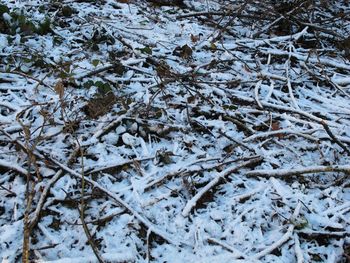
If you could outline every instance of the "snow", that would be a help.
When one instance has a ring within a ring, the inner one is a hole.
[[[350,30],[349,17],[336,17],[341,12],[348,14],[350,5],[343,0],[323,7],[317,0],[309,9],[310,16],[300,11],[290,17],[294,21],[288,32],[281,26],[283,6],[292,5],[295,1],[259,4],[255,2],[212,0],[185,1],[187,8],[175,6],[157,6],[147,1],[60,1],[5,1],[1,3],[9,8],[0,19],[0,262],[21,262],[25,215],[32,224],[30,243],[30,262],[98,262],[82,225],[81,210],[81,193],[84,184],[84,219],[99,255],[108,262],[347,262],[350,239],[350,183],[349,179],[350,141],[349,103],[350,63],[343,46]],[[14,12],[21,13],[37,27],[48,17],[52,31],[41,35],[28,29],[29,24],[12,32],[2,24],[16,26]],[[280,8],[268,16],[260,17],[272,8]],[[63,14],[63,7],[71,8],[72,14]],[[31,189],[34,197],[27,207]]]

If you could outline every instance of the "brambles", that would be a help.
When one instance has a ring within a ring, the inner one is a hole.
[[[18,10],[10,0],[0,8],[2,22],[15,26],[0,29],[8,32],[0,35],[0,197],[0,259],[16,262],[22,257],[35,261],[95,259],[110,262],[174,262],[174,254],[180,262],[223,262],[242,261],[281,262],[344,261],[348,254],[349,207],[350,135],[349,113],[350,65],[348,58],[349,4],[345,1],[233,1],[215,0],[183,1],[187,7],[162,2],[158,5],[145,1],[70,1],[69,6],[59,1],[25,1]],[[25,234],[25,242],[19,239]]]

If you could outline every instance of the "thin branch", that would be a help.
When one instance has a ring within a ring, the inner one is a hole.
[[[350,155],[350,150],[339,140],[338,139],[333,133],[325,121],[322,121],[321,123],[323,126],[325,130],[332,140],[338,145],[349,155]]]
[[[236,259],[241,258],[248,260],[250,261],[248,262],[253,262],[251,258],[242,252],[235,248],[231,246],[230,246],[222,241],[215,238],[209,238],[207,239],[208,243],[212,243],[212,244],[221,246],[223,248],[228,251],[232,253],[232,259]]]
[[[259,139],[264,139],[270,137],[282,135],[294,135],[299,136],[304,138],[315,142],[319,141],[319,139],[310,135],[303,133],[304,132],[295,131],[291,129],[282,129],[280,130],[276,130],[265,132],[258,133],[244,139],[243,142],[247,142],[252,141]],[[316,130],[313,130],[309,131],[306,132],[311,133],[315,131]]]
[[[256,254],[251,258],[255,259],[259,259],[271,253],[272,251],[281,246],[290,239],[293,235],[293,233],[295,226],[294,224],[291,224],[288,228],[287,232],[278,240],[263,250]],[[300,212],[301,207],[301,203],[299,201],[296,207],[292,216],[292,219],[296,219],[298,216]]]
[[[0,160],[0,167],[10,170],[14,171],[24,176],[28,175],[27,174],[27,170],[23,168],[18,164],[13,161],[11,163],[7,161],[3,160]]]
[[[153,187],[157,186],[158,185],[162,182],[166,180],[170,180],[170,179],[180,175],[183,176],[196,173],[197,172],[213,170],[232,163],[235,162],[242,161],[259,157],[260,156],[252,156],[248,157],[229,160],[228,160],[224,162],[221,162],[210,165],[199,165],[199,163],[201,163],[215,161],[219,160],[221,158],[207,158],[199,159],[175,171],[168,173],[161,177],[155,179],[150,182],[144,187],[144,191],[146,191]]]
[[[247,172],[246,175],[248,177],[264,177],[268,178],[270,177],[283,178],[297,175],[301,175],[313,173],[328,172],[340,172],[348,174],[350,173],[350,165],[333,165],[329,166],[311,166],[303,168],[290,169],[286,169],[264,170],[256,170]]]
[[[253,165],[255,165],[263,160],[261,157],[256,158],[228,168],[221,172],[216,175],[215,178],[206,185],[194,196],[188,201],[182,212],[182,216],[187,217],[191,211],[196,206],[198,201],[209,191],[215,187],[222,179],[237,171],[242,168]]]
[[[154,233],[159,236],[165,240],[169,243],[175,245],[184,244],[184,242],[182,242],[169,235],[169,234],[159,229],[151,222],[134,209],[128,204],[124,201],[116,194],[103,187],[99,184],[93,180],[85,177],[85,181],[94,187],[98,189],[114,200],[119,204],[125,208],[133,215],[143,224]],[[82,179],[82,175],[66,166],[55,159],[45,154],[45,157],[51,161],[65,171],[77,178]]]
[[[29,222],[30,227],[33,228],[35,227],[39,220],[41,211],[44,206],[46,198],[47,197],[52,186],[56,183],[58,179],[62,176],[63,172],[64,171],[60,170],[45,184],[45,187],[41,193],[40,198],[37,204],[36,203],[36,208],[34,212],[31,215]]]
[[[109,165],[96,168],[92,169],[91,168],[87,168],[85,174],[88,175],[106,171],[109,170],[113,170],[123,166],[132,164],[136,161],[137,162],[141,162],[145,161],[152,160],[156,157],[154,156],[150,157],[140,158],[130,159],[132,160],[126,160],[122,162],[114,164],[109,164]]]
[[[297,233],[294,233],[294,248],[296,256],[297,262],[298,263],[303,263],[304,261],[302,250],[300,246],[300,243],[299,238]]]

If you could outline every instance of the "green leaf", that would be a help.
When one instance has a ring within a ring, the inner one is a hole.
[[[72,15],[74,11],[71,7],[67,6],[63,6],[62,9],[62,15],[66,17],[68,17],[72,16]]]
[[[0,4],[0,15],[1,17],[4,13],[8,13],[9,11],[9,9],[6,5]]]
[[[41,35],[45,35],[51,32],[51,22],[49,18],[46,18],[43,23],[40,24],[37,29],[36,32]]]
[[[92,64],[95,68],[96,67],[99,65],[100,61],[101,60],[95,59],[93,61],[92,59]]]
[[[45,5],[40,5],[42,6],[39,6],[38,10],[40,13],[44,13],[46,8]]]
[[[111,86],[107,83],[100,81],[96,81],[94,85],[98,88],[98,92],[102,95],[108,94],[107,93],[112,91],[112,90]]]
[[[70,75],[70,74],[63,71],[60,71],[58,75],[60,77],[58,78],[64,79],[68,78]]]
[[[295,229],[300,230],[306,228],[308,225],[308,220],[304,217],[300,217],[302,218],[299,218],[296,220],[297,219],[291,220],[292,225],[293,223],[295,227]]]
[[[227,110],[232,110],[233,111],[238,109],[238,107],[232,104],[228,105],[223,105],[223,108]]]
[[[32,59],[34,58],[30,57],[25,58],[27,57],[23,58],[23,62],[26,63],[30,63],[34,60]]]
[[[34,64],[33,65],[37,67],[43,68],[46,67],[46,63],[44,59],[41,57],[35,57],[33,60]]]
[[[152,49],[148,46],[147,46],[143,48],[138,49],[142,52],[142,53],[152,55]]]
[[[83,84],[83,86],[86,90],[87,89],[91,88],[94,84],[95,83],[91,80],[89,80]]]
[[[126,72],[126,69],[124,65],[118,61],[116,63],[115,61],[114,71],[117,75],[121,76],[122,75]]]
[[[150,22],[148,20],[145,20],[138,22],[142,25],[146,25]]]

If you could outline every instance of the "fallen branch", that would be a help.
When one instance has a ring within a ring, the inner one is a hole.
[[[146,191],[155,186],[166,180],[170,180],[170,179],[180,175],[183,176],[191,174],[198,172],[211,170],[216,169],[225,165],[232,164],[230,163],[247,160],[259,157],[260,156],[251,156],[249,157],[240,158],[236,159],[228,160],[224,162],[214,163],[216,164],[204,166],[205,165],[197,165],[200,163],[212,161],[219,160],[219,158],[207,158],[199,159],[178,170],[169,173],[148,183],[144,188],[145,192]]]
[[[294,233],[294,250],[296,255],[297,263],[303,263],[304,261],[302,250],[300,246],[300,243],[299,238],[297,234],[298,233]]]
[[[323,239],[338,238],[342,238],[348,235],[349,233],[346,231],[333,232],[327,231],[323,231],[305,230],[298,230],[294,232],[297,232],[302,238],[307,239]]]
[[[241,142],[228,135],[220,130],[219,129],[218,133],[229,140],[237,144],[242,147],[254,152],[255,152],[255,149],[248,145],[243,142]]]
[[[182,167],[178,170],[168,173],[163,176],[159,178],[157,178],[148,183],[147,184],[144,188],[144,191],[146,191],[166,180],[176,177],[174,176],[183,175],[196,172],[209,169],[213,169],[216,167],[224,165],[225,163],[216,164],[208,168],[204,168],[200,166],[197,165],[200,163],[205,162],[209,162],[217,160],[219,160],[219,158],[202,158],[204,159],[200,159],[193,161],[195,162],[190,163],[184,167]]]
[[[255,165],[263,160],[263,158],[259,157],[253,159],[232,167],[230,167],[221,172],[217,174],[217,176],[199,191],[192,199],[188,201],[185,207],[182,212],[182,216],[187,217],[191,211],[196,205],[199,200],[209,191],[217,185],[220,181],[220,180],[237,171],[242,168],[252,165]]]
[[[158,229],[154,224],[147,219],[143,217],[140,213],[135,210],[124,201],[116,194],[103,187],[93,180],[88,178],[83,179],[91,185],[99,190],[104,193],[126,209],[134,216],[144,225],[154,233],[165,240],[169,243],[175,245],[185,244],[185,243],[177,240],[173,237],[168,235],[168,233],[162,232],[164,231]],[[48,159],[62,169],[77,178],[82,179],[82,175],[79,173],[73,170],[51,157],[46,154],[42,153],[40,154],[43,154]]]
[[[31,215],[29,221],[29,225],[32,230],[35,227],[39,220],[41,211],[44,206],[47,195],[48,195],[51,188],[57,181],[62,175],[64,171],[60,170],[45,184],[45,187],[41,193],[40,198],[37,204],[36,203],[36,208],[34,212]]]
[[[292,135],[299,136],[304,138],[315,142],[319,141],[319,139],[310,135],[297,131],[295,131],[291,129],[279,129],[281,130],[276,130],[265,132],[258,133],[244,139],[243,142],[247,142],[252,141],[259,139],[264,139],[270,137],[276,136],[277,137],[281,135]],[[311,133],[315,131],[316,130],[310,130],[312,131],[308,131],[308,133]]]
[[[106,126],[103,127],[96,132],[92,137],[93,141],[95,140],[93,139],[98,139],[100,138],[111,130],[119,125],[125,117],[128,117],[128,114],[129,116],[131,109],[124,114],[121,115],[116,119],[111,122]],[[132,107],[136,104],[134,103],[133,103],[129,105],[129,108],[132,109]],[[86,146],[84,143],[82,146]]]
[[[88,77],[90,77],[111,69],[112,69],[118,65],[119,64],[108,64],[108,65],[100,67],[99,67],[96,69],[95,70],[80,74],[75,77],[74,80],[78,80],[78,81]]]
[[[242,252],[231,246],[225,243],[220,240],[213,238],[209,238],[207,239],[208,243],[212,243],[212,244],[221,246],[223,248],[228,251],[232,253],[232,259],[237,259],[242,258],[250,261],[251,260],[249,256],[248,256]]]
[[[333,165],[329,166],[312,166],[304,168],[288,169],[263,170],[256,170],[247,172],[246,175],[248,177],[266,177],[264,178],[275,177],[280,178],[293,176],[297,175],[301,175],[313,173],[328,172],[340,172],[348,174],[350,173],[350,165]]]
[[[290,224],[286,233],[278,240],[269,246],[253,256],[252,258],[255,260],[259,259],[269,254],[274,250],[282,245],[290,239],[293,235],[293,233],[295,226],[294,224]],[[298,202],[291,219],[290,221],[293,221],[293,219],[295,220],[298,216],[300,212],[301,207],[301,203],[299,202]]]
[[[350,155],[350,152],[348,148],[335,136],[325,121],[322,121],[321,123],[323,126],[325,130],[332,140],[339,146],[349,155]]]
[[[155,156],[151,156],[153,157],[139,158],[133,159],[124,161],[116,164],[113,164],[106,166],[93,169],[89,168],[86,168],[86,176],[88,175],[106,171],[111,170],[118,169],[116,168],[122,167],[125,165],[129,165],[134,163],[135,162],[140,162],[145,161],[152,160],[156,157]]]
[[[19,165],[13,162],[10,163],[10,162],[4,160],[0,160],[0,167],[5,168],[5,169],[14,171],[24,176],[27,176],[27,170],[23,168]]]

